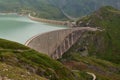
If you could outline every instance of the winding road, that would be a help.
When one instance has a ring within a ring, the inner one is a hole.
[[[88,72],[86,73],[90,75],[93,77],[93,80],[96,80],[96,75],[94,73]]]

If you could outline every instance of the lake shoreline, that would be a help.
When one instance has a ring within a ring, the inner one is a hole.
[[[60,21],[47,19],[34,17],[29,14],[28,17],[30,19],[34,21],[47,23],[52,24],[58,25],[69,26],[69,22],[67,21]]]
[[[13,14],[13,15],[26,16],[30,19],[34,21],[47,23],[52,24],[59,25],[68,26],[69,27],[70,26],[70,22],[68,21],[61,21],[53,20],[42,18],[35,17],[30,15],[31,14],[22,14],[18,13],[6,12],[0,12],[0,15],[9,15]]]

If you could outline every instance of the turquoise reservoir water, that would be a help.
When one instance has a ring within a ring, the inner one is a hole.
[[[1,38],[17,42],[24,44],[27,40],[35,35],[40,34],[42,33],[51,31],[60,29],[64,29],[67,27],[63,26],[53,25],[40,22],[33,21],[31,20],[26,16],[22,16],[10,14],[8,15],[0,15],[0,38]]]

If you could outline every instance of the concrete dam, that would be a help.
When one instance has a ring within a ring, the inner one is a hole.
[[[83,32],[90,31],[94,31],[98,30],[97,28],[83,27],[76,27],[78,28],[73,28],[58,30],[45,33],[39,35],[39,34],[33,37],[26,42],[25,45],[39,52],[46,54],[54,59],[58,59],[69,49],[70,49],[71,46],[75,44],[80,37],[85,33]]]

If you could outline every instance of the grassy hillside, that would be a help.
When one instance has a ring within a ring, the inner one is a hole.
[[[9,41],[2,39],[0,39],[0,79],[6,79],[23,80],[55,80],[87,80],[92,79],[92,76],[86,73],[87,71],[81,71],[73,69],[69,67],[67,68],[66,66],[68,65],[64,65],[57,61],[52,59],[45,55],[37,52],[29,48],[17,43]],[[80,67],[82,70],[81,66]]]
[[[24,78],[26,80],[36,80],[34,79],[43,80],[47,80],[45,79],[54,80],[75,80],[74,77],[73,73],[68,69],[60,63],[59,62],[54,60],[43,54],[41,54],[24,46],[17,43],[8,41],[6,40],[0,39],[0,76],[4,77],[2,78],[7,77],[9,79],[13,79],[17,80],[20,79],[20,80]]]
[[[5,80],[9,79],[12,80],[10,79],[19,80],[17,79],[22,80],[36,80],[34,79],[41,80],[47,80],[47,79],[39,76],[34,73],[31,73],[25,69],[22,69],[18,67],[14,66],[14,67],[5,63],[1,62],[0,63],[0,78],[1,80]]]
[[[98,11],[97,11],[92,14],[81,19],[77,21],[77,25],[79,26],[83,26],[98,27],[104,31],[100,32],[102,31],[90,32],[86,32],[78,41],[68,52],[66,52],[60,60],[63,64],[67,65],[71,69],[85,72],[87,71],[96,74],[97,78],[97,80],[120,80],[120,60],[120,23],[120,11],[112,7],[108,6],[100,8]]]

